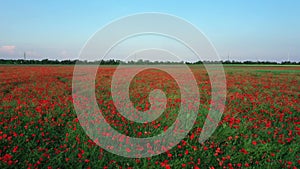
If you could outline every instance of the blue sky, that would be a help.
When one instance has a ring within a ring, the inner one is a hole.
[[[16,59],[22,58],[25,51],[28,59],[74,59],[78,58],[79,51],[88,39],[99,29],[112,21],[121,17],[137,13],[148,12],[162,12],[178,16],[192,23],[204,33],[214,45],[222,59],[226,59],[230,54],[230,59],[239,60],[261,60],[280,61],[287,60],[289,55],[291,61],[300,61],[300,1],[294,0],[281,1],[277,0],[229,1],[173,1],[169,0],[159,1],[154,0],[150,1],[87,1],[60,1],[56,0],[48,1],[36,1],[26,0],[22,1],[12,0],[0,0],[0,58]]]

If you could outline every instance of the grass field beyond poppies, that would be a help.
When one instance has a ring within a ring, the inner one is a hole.
[[[224,66],[227,83],[227,96],[225,110],[218,127],[211,137],[202,144],[197,141],[209,108],[211,89],[209,78],[205,69],[201,66],[189,66],[197,81],[200,94],[200,106],[198,116],[192,129],[186,137],[172,149],[162,154],[147,158],[127,158],[115,155],[96,145],[85,133],[80,124],[73,106],[72,89],[73,66],[27,66],[1,65],[0,70],[0,168],[300,168],[300,66]],[[126,135],[139,138],[150,137],[165,131],[176,119],[181,100],[178,85],[174,79],[165,72],[153,69],[146,70],[137,74],[131,82],[129,93],[134,106],[141,111],[149,110],[150,106],[148,95],[154,89],[160,89],[165,92],[168,102],[164,113],[157,119],[150,123],[136,123],[121,116],[116,109],[112,100],[110,88],[111,80],[116,67],[109,66],[99,68],[96,80],[96,95],[100,110],[113,128]],[[118,140],[125,144],[126,140]]]

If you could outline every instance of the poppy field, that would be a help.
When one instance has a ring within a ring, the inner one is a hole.
[[[263,66],[225,65],[227,91],[225,109],[217,128],[210,138],[201,144],[197,141],[210,106],[211,92],[211,86],[208,74],[203,66],[190,66],[198,85],[200,96],[200,103],[198,115],[196,121],[188,135],[170,150],[155,156],[144,158],[127,158],[113,154],[99,146],[85,133],[80,123],[73,105],[72,88],[72,81],[74,66],[51,65],[1,65],[0,70],[0,168],[120,168],[124,169],[131,168],[212,168],[300,168],[300,66]],[[145,70],[137,74],[131,82],[129,91],[130,99],[137,110],[146,111],[150,109],[151,105],[148,99],[150,92],[155,89],[160,89],[166,94],[167,104],[163,113],[158,119],[148,123],[136,123],[125,118],[117,111],[111,96],[111,82],[116,66],[101,66],[98,70],[95,86],[95,92],[99,108],[108,123],[116,130],[128,136],[139,138],[151,137],[165,131],[175,120],[181,103],[180,92],[175,80],[164,71],[153,69]],[[118,138],[118,142],[126,144],[126,139]],[[108,149],[117,148],[112,146]]]

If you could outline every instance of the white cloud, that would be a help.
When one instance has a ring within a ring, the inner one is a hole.
[[[41,56],[38,52],[34,51],[30,50],[32,51],[27,51],[25,52],[27,57],[40,57]]]
[[[14,54],[15,52],[15,50],[16,46],[12,45],[4,45],[6,46],[1,46],[0,49],[0,53],[9,54]]]
[[[60,55],[64,57],[66,57],[68,53],[66,50],[64,50],[60,52]]]

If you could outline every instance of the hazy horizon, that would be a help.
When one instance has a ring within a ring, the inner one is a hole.
[[[204,33],[209,40],[211,41],[222,60],[251,61],[274,61],[278,62],[290,60],[300,62],[300,24],[299,19],[300,13],[299,9],[300,5],[300,1],[260,1],[256,0],[251,2],[227,1],[215,3],[192,1],[187,2],[181,1],[135,1],[114,3],[113,1],[97,2],[49,1],[45,2],[33,1],[12,1],[1,1],[0,12],[1,23],[0,32],[0,59],[23,59],[24,52],[26,52],[26,58],[29,59],[71,60],[78,59],[79,52],[88,39],[98,30],[109,23],[119,18],[137,13],[150,12],[161,12],[177,16],[191,23]]]

